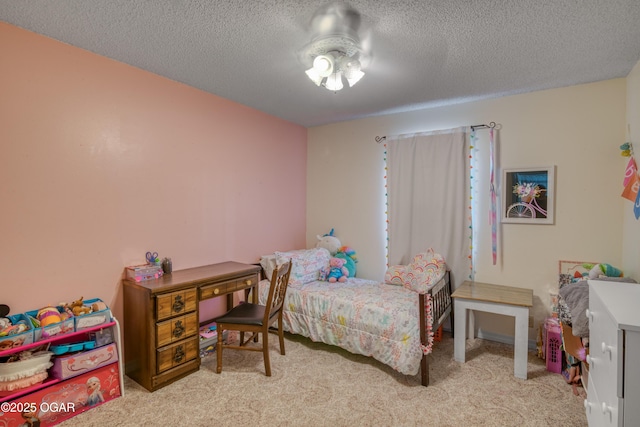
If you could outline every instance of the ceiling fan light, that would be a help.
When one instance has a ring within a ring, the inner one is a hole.
[[[347,80],[349,84],[349,87],[353,87],[365,74],[365,73],[359,70],[356,72],[351,74],[351,77],[347,77]]]
[[[309,78],[318,86],[322,83],[323,77],[319,75],[316,69],[315,68],[311,68],[307,70],[306,69],[306,73]]]
[[[346,78],[349,79],[359,73],[361,69],[361,65],[359,60],[355,58],[351,58],[346,56],[341,59],[340,64],[340,69],[343,73]]]
[[[342,77],[341,73],[337,72],[330,75],[327,79],[325,83],[326,90],[327,89],[335,92],[336,91],[340,90],[343,88]]]
[[[313,64],[313,69],[315,69],[319,76],[324,77],[328,77],[333,73],[334,69],[334,60],[332,56],[328,55],[319,55],[314,59]]]

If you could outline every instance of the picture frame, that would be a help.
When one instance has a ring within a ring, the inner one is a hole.
[[[503,169],[502,192],[502,223],[531,224],[554,224],[555,212],[554,208],[555,192],[555,165],[542,167]]]

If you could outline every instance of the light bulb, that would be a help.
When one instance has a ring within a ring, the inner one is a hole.
[[[343,88],[342,77],[340,72],[338,72],[330,75],[327,79],[325,86],[328,90],[335,91],[341,90]]]
[[[319,76],[323,77],[327,77],[333,73],[334,67],[334,62],[333,58],[329,55],[319,55],[314,59],[313,63],[313,67],[317,72]]]

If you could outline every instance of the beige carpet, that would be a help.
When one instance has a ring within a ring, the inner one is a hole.
[[[420,385],[419,377],[406,377],[369,358],[359,356],[297,336],[287,335],[285,357],[277,352],[277,336],[271,336],[272,377],[265,377],[261,353],[226,351],[222,375],[215,374],[215,355],[205,358],[199,371],[152,394],[125,376],[125,396],[109,402],[64,422],[62,426],[187,426],[500,426],[587,426],[582,398],[574,394],[561,375],[547,372],[543,361],[530,352],[528,367],[528,381],[513,377],[513,350],[511,346],[478,339],[467,344],[467,364],[453,362],[453,339],[445,332],[442,342],[437,343],[430,358],[431,385],[425,388]]]

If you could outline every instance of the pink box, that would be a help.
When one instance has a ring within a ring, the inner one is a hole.
[[[67,379],[84,373],[94,369],[114,362],[118,360],[117,344],[113,343],[108,345],[80,353],[71,354],[71,355],[56,356],[53,361],[53,366],[50,372],[53,377],[59,379]]]

